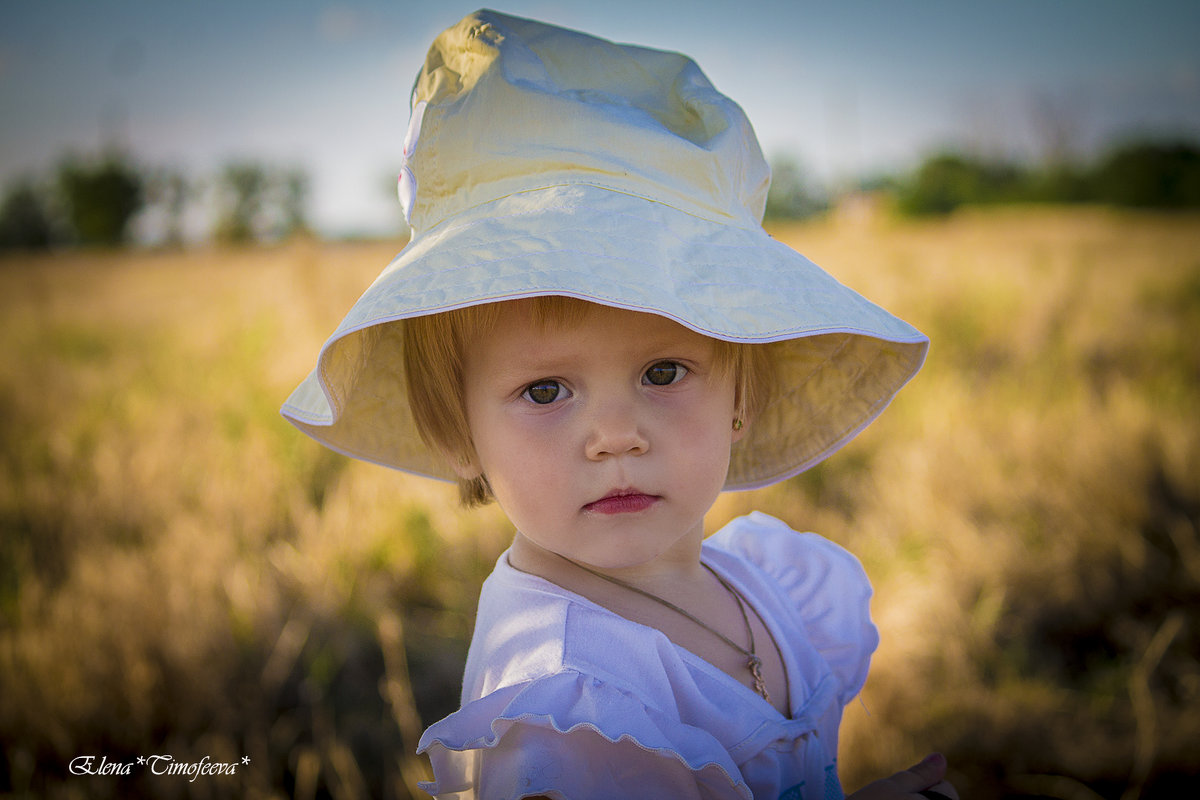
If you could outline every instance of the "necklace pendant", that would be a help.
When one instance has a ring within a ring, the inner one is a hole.
[[[747,666],[751,673],[753,680],[754,690],[768,702],[771,702],[761,670],[762,660],[755,655],[750,655]]]

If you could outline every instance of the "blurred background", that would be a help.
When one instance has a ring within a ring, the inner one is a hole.
[[[460,2],[50,2],[0,8],[0,506],[0,795],[16,797],[418,797],[426,765],[412,753],[422,728],[454,709],[479,586],[513,533],[497,508],[460,512],[452,488],[345,459],[310,442],[280,419],[277,408],[312,366],[324,337],[408,237],[394,192],[411,85],[432,37],[476,8]],[[817,469],[766,490],[722,496],[708,526],[756,508],[830,537],[859,555],[877,588],[873,609],[884,639],[861,703],[848,707],[840,761],[847,790],[894,771],[935,748],[945,752],[964,798],[1167,798],[1200,785],[1200,42],[1200,6],[1193,3],[625,2],[511,2],[498,9],[693,56],[717,87],[745,106],[775,171],[766,224],[773,234],[932,336],[928,367],[865,434]],[[235,776],[72,775],[77,756],[119,765],[157,754],[238,765]]]

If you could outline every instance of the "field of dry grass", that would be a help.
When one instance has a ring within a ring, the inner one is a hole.
[[[0,260],[0,775],[0,795],[66,797],[407,797],[425,765],[410,755],[422,726],[453,709],[478,587],[512,532],[495,508],[463,513],[451,488],[337,457],[303,438],[278,416],[277,407],[311,364],[320,342],[399,245],[297,243],[275,249],[157,254],[68,254]],[[932,336],[928,367],[876,424],[824,466],[770,489],[721,497],[710,525],[755,507],[826,535],[858,553],[876,585],[874,611],[884,639],[862,700],[848,709],[840,761],[848,789],[936,748],[948,755],[965,798],[1175,798],[1200,770],[1200,218],[1043,209],[994,211],[923,223],[829,221],[776,230],[775,234]],[[67,765],[87,753],[120,763],[155,754],[242,764],[234,776],[72,776]]]

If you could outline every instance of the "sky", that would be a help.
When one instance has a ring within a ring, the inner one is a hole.
[[[769,158],[793,158],[817,188],[883,172],[903,172],[933,152],[950,148],[985,155],[1039,158],[1060,142],[1079,158],[1093,157],[1114,141],[1140,134],[1200,138],[1200,2],[1081,0],[830,0],[826,2],[771,0],[494,0],[496,10],[579,29],[613,40],[684,52],[695,59],[717,88],[743,105]],[[479,7],[480,0],[368,0],[342,3],[295,0],[4,0],[0,6],[0,184],[49,174],[66,153],[89,156],[119,145],[141,164],[176,168],[199,178],[236,159],[305,168],[311,176],[310,217],[319,232],[334,234],[394,232],[400,218],[394,188],[413,79],[434,36]]]

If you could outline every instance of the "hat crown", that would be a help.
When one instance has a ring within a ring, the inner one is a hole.
[[[482,10],[440,35],[431,46],[413,92],[414,113],[406,143],[400,193],[412,228],[423,231],[463,211],[506,196],[556,185],[588,184],[647,198],[698,216],[741,227],[757,227],[761,223],[770,173],[747,117],[738,105],[717,91],[695,63],[684,55],[606,41],[583,33]]]

